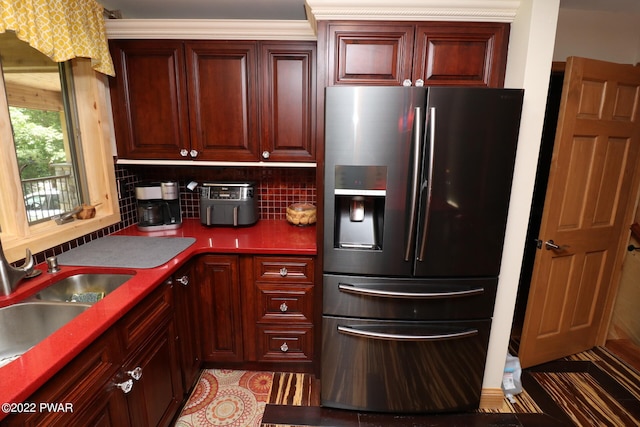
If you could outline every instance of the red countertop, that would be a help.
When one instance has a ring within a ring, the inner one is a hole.
[[[197,219],[186,219],[180,229],[160,232],[142,232],[133,226],[119,232],[115,235],[162,237],[196,237],[196,242],[168,262],[156,268],[142,269],[62,266],[60,273],[48,274],[44,263],[35,267],[44,273],[35,278],[22,282],[10,297],[0,297],[0,307],[19,302],[60,279],[76,274],[85,273],[134,273],[134,277],[14,361],[0,368],[0,404],[23,402],[42,385],[131,309],[182,265],[194,255],[208,253],[285,254],[312,256],[316,254],[316,226],[304,227],[293,226],[283,220],[260,220],[252,227],[203,227]],[[7,415],[3,409],[0,413],[0,420]]]

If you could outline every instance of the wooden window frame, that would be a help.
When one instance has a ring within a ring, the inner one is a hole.
[[[2,228],[0,234],[5,255],[11,263],[25,258],[27,248],[35,254],[117,223],[121,221],[117,193],[113,155],[113,139],[112,122],[108,100],[109,93],[106,77],[92,70],[90,59],[79,58],[72,60],[72,67],[79,126],[82,139],[82,149],[89,195],[92,204],[100,203],[94,218],[86,220],[76,220],[63,225],[57,225],[53,220],[32,225],[28,223],[19,174],[4,82],[2,77],[0,83],[0,149],[3,154],[0,158],[0,224]]]

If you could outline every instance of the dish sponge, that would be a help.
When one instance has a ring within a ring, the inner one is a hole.
[[[85,292],[81,293],[73,294],[71,298],[71,302],[88,303],[94,303],[100,300],[105,296],[104,292]]]

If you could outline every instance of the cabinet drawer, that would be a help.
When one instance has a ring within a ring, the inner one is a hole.
[[[262,321],[271,322],[275,321],[292,322],[303,322],[310,323],[312,318],[313,310],[313,285],[287,285],[267,283],[257,283],[257,287],[259,292],[258,307],[258,321]]]
[[[313,326],[288,327],[284,327],[280,325],[258,325],[258,361],[271,362],[286,361],[311,361],[313,354]]]
[[[127,351],[140,345],[166,317],[170,316],[173,304],[172,295],[172,289],[168,284],[164,284],[148,296],[122,320],[121,326],[122,336],[124,346]]]
[[[314,262],[313,258],[307,257],[255,257],[255,276],[256,281],[294,282],[301,283],[313,283],[314,275]]]

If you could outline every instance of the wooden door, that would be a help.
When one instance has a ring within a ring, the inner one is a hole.
[[[542,246],[536,256],[519,352],[522,366],[527,367],[585,350],[604,342],[633,214],[638,193],[638,168],[640,148],[640,133],[638,105],[640,96],[640,68],[580,58],[568,58],[555,143],[539,237]]]
[[[204,362],[240,362],[244,361],[243,344],[241,294],[239,263],[238,255],[204,255],[197,262],[197,282],[199,289],[198,297],[203,358]]]
[[[189,148],[190,143],[184,68],[184,54],[182,42],[166,40],[161,41],[151,40],[134,41],[128,40],[111,41],[110,46],[117,77],[110,79],[110,91],[113,110],[115,133],[118,157],[125,159],[181,159],[180,151],[184,148]]]
[[[225,161],[255,161],[259,159],[258,144],[257,51],[256,42],[194,41],[185,44],[189,103],[189,112],[191,143],[191,157],[200,160]]]
[[[315,160],[316,72],[316,42],[286,42],[276,41],[261,44],[261,75],[262,80],[260,101],[261,105],[261,159],[267,161],[304,161],[309,162]]]

